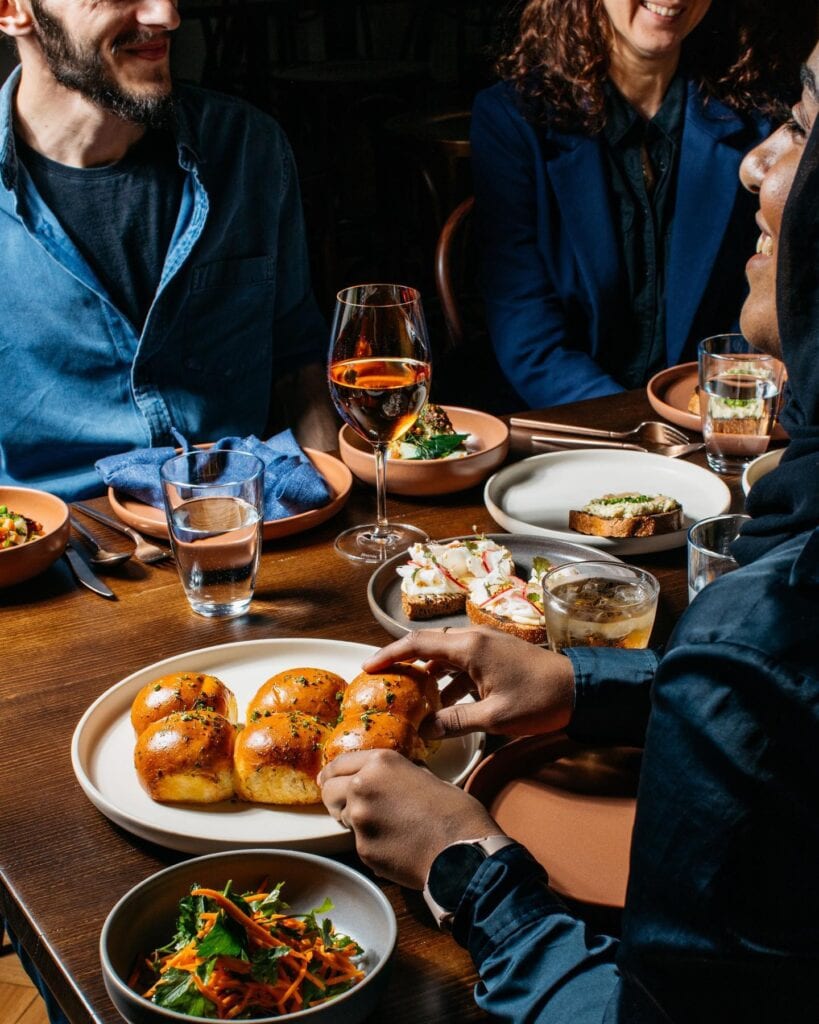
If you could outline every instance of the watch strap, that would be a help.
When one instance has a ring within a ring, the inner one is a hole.
[[[478,851],[486,859],[505,847],[513,844],[517,841],[501,833],[469,840],[462,840],[451,844],[439,853],[436,858],[449,853],[459,846],[466,846]],[[430,889],[430,878],[433,872],[431,866],[423,891],[424,899],[439,927],[450,931],[454,915],[454,911],[443,906],[437,901]]]

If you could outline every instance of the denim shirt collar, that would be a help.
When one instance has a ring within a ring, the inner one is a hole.
[[[14,138],[14,98],[21,75],[21,66],[16,66],[0,89],[0,180],[7,191],[12,191],[16,189],[18,164]],[[195,171],[203,162],[200,153],[199,140],[195,125],[190,116],[185,104],[176,91],[174,101],[174,133],[176,138],[180,166],[187,171]]]
[[[6,190],[11,191],[15,188],[17,177],[17,158],[14,144],[13,121],[13,101],[20,78],[21,70],[19,64],[11,73],[0,90],[0,179]]]

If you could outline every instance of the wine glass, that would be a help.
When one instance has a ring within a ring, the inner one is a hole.
[[[367,562],[381,562],[416,542],[428,540],[427,534],[413,526],[388,522],[386,512],[386,455],[388,446],[413,426],[427,399],[431,375],[429,341],[419,292],[411,287],[393,284],[364,284],[343,289],[337,296],[328,363],[328,380],[331,396],[343,419],[375,449],[377,510],[375,523],[349,529],[337,536],[335,549],[351,559]]]

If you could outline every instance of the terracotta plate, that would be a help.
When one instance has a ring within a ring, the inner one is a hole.
[[[281,538],[304,531],[326,521],[337,513],[347,501],[352,485],[352,476],[349,470],[339,459],[328,453],[306,448],[305,452],[324,479],[331,493],[331,501],[325,506],[278,520],[265,521],[263,525],[263,539],[268,540]],[[128,525],[145,534],[162,539],[168,539],[168,531],[164,511],[139,501],[123,493],[108,488],[108,499],[116,515]]]
[[[509,448],[509,428],[505,422],[486,413],[457,407],[442,406],[457,433],[471,434],[471,453],[459,458],[452,457],[436,460],[410,460],[388,459],[386,477],[388,493],[413,497],[446,494],[464,490],[481,482],[504,461]],[[339,446],[342,459],[358,478],[371,485],[375,486],[375,459],[371,446],[346,424],[339,432]]]
[[[698,366],[695,361],[667,368],[653,376],[647,384],[647,396],[653,409],[667,420],[687,430],[701,432],[702,428],[701,417],[688,411],[688,403],[698,383]],[[787,439],[788,435],[778,423],[771,436],[775,439]]]
[[[414,628],[466,627],[471,624],[466,614],[443,616],[428,620],[409,621],[401,607],[401,579],[395,571],[408,560],[405,551],[382,564],[373,574],[368,585],[367,598],[373,615],[388,633],[399,638]],[[593,550],[578,543],[558,541],[540,537],[505,534],[492,534],[488,538],[507,547],[512,554],[518,574],[525,579],[530,575],[533,557],[538,556],[545,557],[555,564],[593,559],[611,561],[620,561],[610,553]],[[446,538],[441,543],[464,538]]]
[[[505,832],[523,844],[548,872],[552,888],[560,894],[583,903],[621,909],[625,901],[641,752],[635,748],[584,746],[558,734],[515,740],[480,762],[464,788],[483,803]]]

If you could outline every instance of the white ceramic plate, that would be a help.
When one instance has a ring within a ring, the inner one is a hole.
[[[488,480],[483,494],[486,507],[498,524],[509,531],[541,534],[556,539],[614,551],[619,554],[655,552],[685,545],[688,527],[700,519],[725,512],[730,506],[730,493],[725,483],[710,471],[693,464],[653,454],[616,450],[580,450],[537,455],[503,469]],[[579,509],[590,500],[604,494],[633,491],[649,494],[665,494],[677,499],[683,507],[684,521],[682,530],[644,538],[617,539],[583,535],[568,528],[568,514],[571,509]]]
[[[753,486],[757,481],[777,467],[786,449],[780,448],[766,452],[749,463],[743,472],[741,482],[743,493],[747,496]]]
[[[326,668],[350,680],[361,671],[361,662],[376,649],[368,645],[322,639],[269,639],[226,644],[187,652],[148,666],[115,684],[91,705],[78,723],[72,741],[72,765],[79,783],[93,804],[108,818],[131,833],[170,848],[190,853],[204,853],[248,847],[282,847],[327,853],[352,847],[352,834],[336,822],[321,805],[309,807],[287,807],[230,802],[209,805],[159,804],[150,799],[139,783],[133,765],[134,732],[130,722],[130,706],[139,689],[153,679],[172,672],[191,670],[216,675],[237,694],[240,721],[252,696],[269,677],[290,667],[305,666]],[[458,784],[463,783],[481,758],[485,739],[482,733],[445,740],[427,764],[439,777]]]

